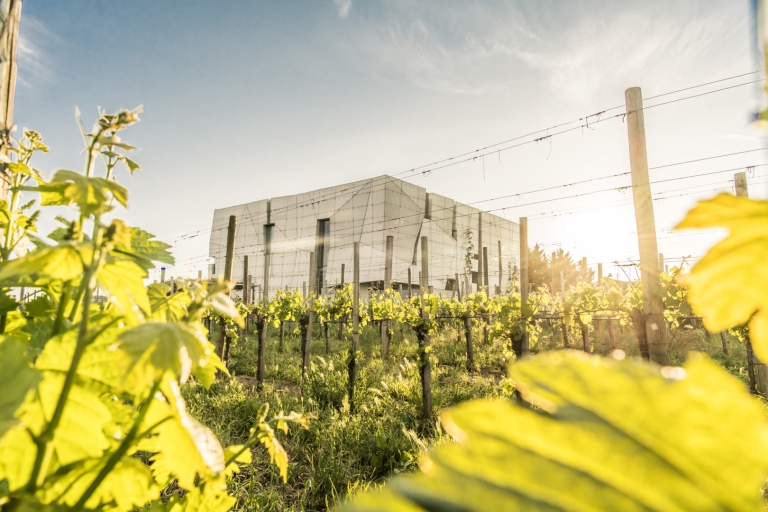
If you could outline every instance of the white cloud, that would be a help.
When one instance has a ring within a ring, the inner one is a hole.
[[[349,14],[350,10],[352,6],[352,0],[332,0],[336,6],[338,15],[340,19],[345,19]]]
[[[19,85],[30,86],[36,81],[52,82],[55,76],[53,59],[47,50],[61,45],[64,41],[48,29],[45,25],[34,18],[27,15],[21,22],[17,55],[18,65],[18,71],[17,80]]]

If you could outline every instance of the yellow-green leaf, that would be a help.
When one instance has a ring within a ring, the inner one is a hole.
[[[688,300],[694,311],[703,317],[705,325],[710,331],[717,332],[750,321],[750,332],[754,350],[761,360],[768,360],[768,260],[768,202],[733,196],[729,194],[721,194],[713,199],[701,202],[691,210],[683,221],[676,228],[724,228],[729,230],[728,236],[710,249],[685,278],[685,283],[688,287]]]
[[[29,393],[33,390],[40,380],[40,375],[32,368],[30,359],[26,353],[26,345],[15,338],[7,338],[3,340],[0,338],[0,364],[2,365],[3,383],[0,395],[0,439],[12,427],[18,422],[17,411]]]
[[[768,418],[740,383],[703,356],[693,355],[684,368],[659,368],[637,361],[604,359],[578,352],[550,352],[512,366],[511,374],[524,398],[539,406],[535,409],[500,400],[475,400],[444,412],[441,423],[458,444],[432,450],[421,463],[422,473],[393,480],[384,490],[348,505],[345,510],[471,510],[612,510],[631,511],[726,510],[755,511],[763,507],[759,490],[768,476]]]
[[[28,482],[32,471],[37,450],[29,431],[24,426],[20,425],[8,431],[0,440],[0,481],[7,480],[11,492],[24,487]]]
[[[80,277],[83,273],[83,259],[80,251],[90,249],[86,247],[79,247],[71,243],[65,243],[57,246],[46,248],[29,253],[23,257],[10,261],[0,268],[0,281],[12,284],[22,278],[28,280],[30,276],[67,281]]]
[[[151,308],[146,288],[142,282],[146,275],[146,271],[132,261],[122,260],[116,260],[106,263],[97,273],[98,281],[122,313],[130,318],[138,319],[140,314],[142,318],[149,315]]]

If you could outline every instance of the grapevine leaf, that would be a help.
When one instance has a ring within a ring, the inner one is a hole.
[[[187,307],[192,303],[192,299],[188,293],[176,293],[169,296],[170,288],[168,285],[161,283],[154,283],[149,286],[148,294],[152,313],[152,319],[160,321],[177,322],[185,318],[187,314]]]
[[[12,337],[0,341],[0,361],[2,361],[4,387],[0,395],[0,438],[13,426],[18,422],[16,415],[17,411],[29,393],[33,390],[40,380],[39,374],[30,366],[30,358],[26,355],[26,345]]]
[[[227,296],[223,294],[215,294],[210,299],[209,303],[211,308],[217,313],[225,317],[233,320],[239,327],[244,328],[244,321],[237,309],[234,302]]]
[[[235,473],[239,472],[238,463],[247,464],[251,464],[252,460],[252,454],[250,449],[243,450],[244,445],[233,445],[228,447],[224,451],[224,455],[225,461],[229,461],[231,457],[232,457],[239,453],[237,457],[229,463],[225,469],[225,475],[230,476]]]
[[[110,412],[94,393],[78,385],[73,385],[67,400],[59,426],[55,431],[53,443],[58,460],[63,465],[89,458],[99,458],[110,445],[103,432],[111,418]],[[64,383],[64,374],[46,371],[38,387],[38,398],[22,407],[20,418],[37,436],[52,417]]]
[[[424,458],[420,475],[396,479],[381,493],[375,493],[347,506],[345,510],[623,510],[757,510],[762,507],[759,490],[768,474],[768,462],[763,455],[768,448],[768,419],[739,383],[703,356],[692,355],[684,368],[660,368],[629,360],[617,361],[575,352],[550,352],[512,366],[511,374],[524,398],[538,406],[538,410],[503,401],[481,400],[469,401],[442,414],[442,424],[458,444],[435,449]]]
[[[128,190],[115,182],[97,177],[88,177],[76,172],[67,170],[59,170],[54,175],[49,185],[59,189],[50,192],[58,192],[61,196],[58,201],[66,201],[65,205],[75,203],[83,215],[91,215],[95,213],[104,213],[110,210],[109,200],[111,196],[123,206],[127,206]]]
[[[176,261],[169,251],[171,246],[163,242],[156,240],[153,234],[132,226],[131,231],[130,247],[123,245],[118,245],[115,252],[123,254],[132,258],[144,269],[148,270],[154,267],[153,261],[159,261],[165,263],[172,264]]]
[[[8,431],[0,440],[0,481],[7,480],[11,492],[18,490],[27,484],[31,475],[37,450],[29,431],[24,426],[20,425]]]
[[[270,457],[270,462],[277,466],[284,483],[287,482],[288,462],[288,457],[287,453],[280,442],[277,438],[274,431],[268,423],[260,423],[257,435],[260,443],[266,448]]]
[[[132,367],[139,372],[147,372],[151,375],[145,381],[152,382],[156,376],[161,376],[167,371],[173,372],[182,382],[186,381],[190,374],[210,364],[215,366],[217,357],[213,352],[212,345],[204,337],[199,328],[179,323],[165,323],[152,321],[123,332],[118,339],[118,347],[130,357]]]
[[[226,484],[214,481],[212,482],[207,482],[203,488],[196,487],[192,489],[181,498],[176,494],[165,504],[158,502],[153,504],[149,512],[226,512],[232,509],[238,501],[235,498],[230,496],[226,493]]]
[[[147,274],[141,267],[132,261],[124,260],[114,260],[103,265],[99,270],[96,277],[121,312],[130,318],[137,319],[139,312],[149,316],[151,307],[143,281]]]
[[[0,267],[0,281],[11,284],[23,279],[28,280],[30,276],[66,281],[75,279],[83,275],[83,259],[80,252],[87,249],[83,247],[79,247],[71,243],[67,243],[34,251],[20,258],[11,261]]]
[[[167,482],[176,477],[181,487],[191,491],[194,487],[196,475],[204,476],[221,472],[225,469],[224,451],[212,431],[200,423],[186,412],[176,382],[171,380],[170,385],[176,410],[168,406],[162,407],[160,403],[154,403],[152,412],[148,415],[147,424],[158,418],[167,418],[154,429],[151,436],[140,441],[137,449],[155,454],[151,458],[152,463],[151,468],[157,482]]]
[[[768,202],[733,196],[729,194],[721,194],[713,199],[699,202],[676,228],[725,228],[729,230],[729,235],[710,249],[704,257],[695,264],[684,280],[688,287],[688,299],[694,311],[701,315],[708,330],[714,332],[721,331],[749,321],[751,338],[756,355],[763,361],[768,360],[768,297],[765,292],[768,284]]]
[[[119,510],[133,510],[142,507],[151,501],[159,498],[160,489],[154,480],[150,469],[139,459],[128,457],[120,460],[86,502],[86,508],[93,510],[102,505],[116,504]],[[55,501],[60,504],[71,506],[75,505],[103,467],[106,459],[90,460],[76,464],[60,478],[53,481],[44,490],[44,501]]]

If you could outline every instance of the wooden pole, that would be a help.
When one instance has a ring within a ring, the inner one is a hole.
[[[664,257],[663,253],[659,253],[658,255],[659,263],[659,271],[660,273],[665,271],[665,268]]]
[[[345,323],[345,319],[343,316],[339,319],[338,336],[339,341],[343,341],[343,336]],[[345,286],[345,265],[343,262],[341,265],[341,277],[340,284],[342,291]]]
[[[408,281],[408,299],[410,300],[412,296],[412,275],[411,268],[409,265],[407,273]]]
[[[19,29],[22,5],[22,0],[6,0],[1,3],[5,9],[0,15],[0,149],[6,156],[10,156],[9,149],[12,145],[11,132],[13,128],[13,115],[17,69],[17,57]],[[9,179],[7,171],[7,164],[3,163],[0,166],[0,199],[7,200],[9,183]]]
[[[488,248],[483,246],[482,250],[483,256],[483,260],[485,263],[483,267],[483,277],[484,287],[488,296],[491,296],[490,286],[489,281]]]
[[[461,286],[460,286],[458,273],[455,273],[455,283],[458,299],[460,302],[462,299]]]
[[[243,259],[243,301],[246,305],[250,303],[249,299],[248,280],[248,256],[244,254]]]
[[[198,280],[201,281],[202,279],[202,272],[200,269],[198,272]]]
[[[749,197],[748,190],[747,178],[745,172],[734,173],[734,182],[736,194],[739,197]]]
[[[359,299],[360,295],[359,268],[359,242],[354,242],[353,247],[353,293],[352,316],[352,342],[348,366],[349,384],[349,388],[348,393],[351,410],[355,411],[354,390],[357,380],[358,367],[357,362],[357,356],[359,349]]]
[[[477,251],[478,255],[478,261],[477,284],[477,291],[480,292],[484,285],[483,280],[483,264],[484,266],[482,250],[483,246],[482,235],[482,212],[478,212],[478,247]]]
[[[418,334],[420,349],[420,372],[421,376],[423,405],[422,412],[422,418],[430,418],[432,411],[431,375],[430,352],[430,341],[428,332],[425,330],[419,330]],[[423,296],[429,285],[428,254],[428,238],[424,235],[421,239],[421,253],[422,265],[420,289],[420,294],[422,297],[421,309],[423,318],[429,314],[425,312],[424,307]]]
[[[598,284],[601,280],[602,282],[603,274],[603,265],[602,263],[598,263]]]
[[[161,270],[160,283],[165,283],[166,269],[165,267],[161,267]]]
[[[306,373],[310,365],[311,339],[312,331],[312,301],[308,298],[309,296],[304,297],[307,310],[306,314],[302,321],[302,379],[306,377]],[[315,253],[311,251],[309,260],[310,280],[309,295],[313,294],[314,288],[313,284],[317,281],[311,277],[315,275]]]
[[[520,241],[520,286],[522,316],[527,324],[530,313],[528,309],[529,256],[528,245],[528,229],[526,216],[519,219]],[[530,357],[529,337],[526,328],[521,338],[522,339],[513,341],[513,349],[518,360],[524,360]]]
[[[263,316],[257,319],[258,337],[259,341],[258,345],[257,366],[257,385],[261,388],[265,379],[266,371],[266,348],[268,324]],[[265,310],[269,301],[269,280],[271,257],[271,246],[269,242],[270,233],[266,231],[267,242],[265,246],[263,276],[263,289],[261,298]],[[279,349],[282,353],[284,346],[284,327],[282,322],[280,324],[279,345]],[[271,230],[271,226],[266,226],[266,230]]]
[[[768,393],[768,366],[757,358],[752,349],[751,339],[748,334],[746,342],[747,347],[748,371],[754,379],[754,390],[759,393],[764,394]],[[749,197],[746,173],[742,172],[734,174],[734,184],[737,197]],[[724,353],[728,353],[727,339],[724,331],[721,335]]]
[[[392,272],[393,256],[394,236],[386,236],[385,261],[384,284],[384,290],[389,290],[392,286]],[[385,318],[380,321],[381,345],[382,358],[388,358],[390,340],[390,319]]]
[[[656,231],[648,168],[643,105],[641,89],[636,86],[625,91],[626,117],[628,132],[632,186],[639,246],[641,279],[643,296],[643,311],[649,356],[651,360],[663,366],[669,366],[668,346],[666,323],[663,315],[664,307],[659,291],[660,281]]]
[[[235,243],[235,238],[237,225],[236,216],[230,216],[227,231],[227,241],[225,262],[224,271],[224,281],[231,281],[232,277]],[[225,335],[226,329],[226,324],[223,318],[219,325],[220,329],[220,335],[216,347],[216,353],[226,365],[226,358],[230,341]],[[164,272],[162,277],[164,278]]]
[[[499,284],[498,295],[501,295],[503,292],[503,275],[502,252],[502,245],[500,239],[498,242],[498,257],[499,279]]]

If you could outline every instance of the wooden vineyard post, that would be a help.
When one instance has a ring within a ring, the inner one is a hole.
[[[390,235],[386,237],[385,265],[384,286],[385,292],[391,289],[393,252],[394,241],[394,237]],[[390,341],[390,324],[391,320],[387,318],[388,319],[381,319],[380,325],[381,339],[381,354],[384,359],[388,358]]]
[[[477,291],[480,292],[484,286],[483,279],[483,264],[484,266],[482,251],[483,244],[482,237],[482,212],[478,212],[478,247],[477,251],[478,259],[477,284]]]
[[[338,340],[341,341],[343,340],[343,336],[345,323],[345,319],[343,315],[339,320],[338,333]],[[343,290],[345,286],[345,265],[343,262],[341,265],[341,278],[340,282],[341,290]]]
[[[482,250],[483,256],[483,260],[485,263],[483,267],[483,278],[484,286],[486,293],[490,298],[491,294],[489,281],[488,248],[483,246]]]
[[[264,382],[266,371],[266,348],[268,324],[266,320],[266,309],[269,302],[269,279],[271,259],[271,247],[272,225],[264,225],[264,232],[265,246],[264,257],[263,280],[263,289],[261,299],[263,302],[264,313],[261,317],[257,319],[258,339],[257,366],[257,384],[260,390]],[[279,348],[280,353],[284,350],[284,326],[282,321],[280,321]]]
[[[408,299],[410,300],[412,296],[412,275],[410,266],[409,265],[407,273],[408,285]]]
[[[602,281],[603,273],[603,267],[602,263],[598,263],[598,284]]]
[[[467,359],[467,370],[471,372],[474,368],[473,344],[472,331],[472,318],[470,318],[469,314],[465,313],[463,320],[464,324],[465,337],[466,341]]]
[[[461,287],[459,283],[459,278],[458,273],[455,273],[455,284],[457,292],[458,300],[461,301],[462,299]]]
[[[229,219],[227,231],[227,241],[225,261],[224,272],[224,281],[231,281],[232,276],[236,230],[237,226],[236,216],[232,215]],[[219,323],[220,335],[216,347],[216,352],[225,365],[228,351],[228,346],[230,342],[226,335],[226,323],[223,318]]]
[[[420,355],[420,369],[422,388],[422,398],[423,400],[422,417],[426,419],[431,416],[432,408],[430,346],[429,332],[424,328],[421,328],[418,332]],[[421,239],[421,258],[422,268],[420,282],[421,310],[422,318],[426,319],[429,316],[424,307],[424,295],[429,285],[428,258],[428,238],[424,235]]]
[[[581,327],[583,346],[583,352],[590,353],[589,327],[589,326],[583,323],[582,322]]]
[[[659,272],[661,273],[665,271],[665,268],[664,257],[663,253],[659,253],[658,255],[659,263]]]
[[[610,346],[611,351],[616,349],[616,344],[615,333],[614,329],[613,320],[609,318],[607,321],[607,326]]]
[[[663,316],[664,306],[659,292],[660,280],[655,221],[648,170],[647,154],[642,93],[638,86],[626,90],[625,97],[633,196],[639,245],[641,278],[643,298],[643,312],[649,357],[653,361],[663,366],[669,366],[668,347],[666,321]]]
[[[503,294],[503,275],[502,252],[502,245],[500,240],[498,240],[498,256],[499,278],[499,283],[498,294],[499,296]]]
[[[520,285],[521,307],[521,316],[526,327],[530,313],[528,310],[528,284],[529,280],[528,271],[529,264],[528,251],[528,229],[526,217],[521,217],[519,221],[520,237]],[[524,360],[530,357],[529,337],[527,329],[524,329],[520,340],[513,340],[513,349],[518,360]]]
[[[249,304],[248,285],[248,256],[244,254],[243,259],[243,302],[246,306]],[[244,323],[244,327],[242,331],[243,337],[243,343],[245,347],[247,345],[248,327],[248,316],[247,316]]]
[[[8,0],[3,3],[5,8],[0,17],[0,62],[1,77],[0,90],[0,150],[7,156],[11,156],[8,148],[12,147],[11,132],[13,128],[13,113],[17,72],[17,56],[19,29],[22,6],[22,0]],[[7,164],[0,164],[0,199],[7,200],[8,192]]]
[[[165,283],[166,269],[165,267],[161,267],[160,283],[163,284]]]
[[[359,286],[359,242],[354,242],[353,255],[353,277],[352,332],[352,342],[348,366],[349,386],[348,394],[351,410],[355,411],[354,390],[357,380],[358,365],[357,364],[357,356],[359,349],[359,297],[360,293]]]
[[[723,351],[724,354],[727,355],[729,354],[726,332],[721,330],[720,335]],[[748,366],[751,366],[752,361],[748,360]],[[751,347],[749,347],[749,351],[751,352]]]
[[[309,289],[309,295],[304,297],[305,303],[307,310],[306,314],[302,320],[302,379],[304,379],[310,365],[311,342],[312,328],[312,300],[309,298],[312,294],[314,290],[314,283],[317,281],[311,277],[316,276],[315,263],[315,253],[311,251],[309,261],[310,272]]]
[[[754,380],[754,386],[749,386],[755,391],[762,394],[768,393],[768,368],[764,362],[760,361],[754,353],[749,335],[747,333],[746,346],[747,350],[748,370],[750,373],[751,380]],[[741,172],[734,175],[734,184],[737,197],[749,197],[746,173]],[[727,353],[727,342],[725,332],[721,332],[724,353]]]

